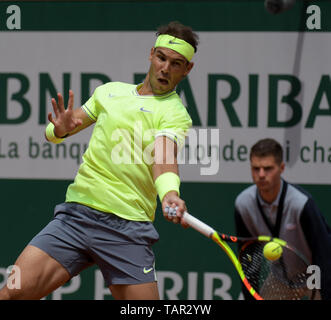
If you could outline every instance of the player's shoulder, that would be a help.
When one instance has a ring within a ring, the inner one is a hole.
[[[235,200],[235,205],[237,208],[241,208],[245,206],[249,206],[256,201],[256,196],[257,188],[255,184],[254,184],[250,186],[241,191],[237,196]]]
[[[96,90],[97,93],[106,94],[111,96],[122,95],[126,95],[134,91],[137,85],[128,83],[115,81],[113,82],[108,82],[97,87]]]
[[[162,103],[162,108],[160,108],[168,113],[171,112],[175,113],[188,115],[187,107],[184,105],[182,100],[176,92],[171,93],[166,99],[162,99],[161,98],[160,103]]]
[[[287,183],[287,189],[285,201],[292,209],[297,208],[300,210],[304,207],[308,200],[309,201],[313,201],[313,200],[310,194],[300,186],[293,184]]]

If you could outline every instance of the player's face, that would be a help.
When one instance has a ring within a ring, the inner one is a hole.
[[[267,193],[272,194],[279,191],[281,179],[281,175],[283,172],[285,167],[284,163],[278,164],[275,160],[274,156],[258,157],[252,155],[251,162],[251,170],[252,178],[258,189],[260,194]]]
[[[193,66],[193,63],[189,63],[182,55],[168,48],[159,47],[157,48],[152,48],[150,56],[151,65],[149,71],[149,80],[151,88],[154,94],[163,94],[173,90],[180,81],[189,73]]]

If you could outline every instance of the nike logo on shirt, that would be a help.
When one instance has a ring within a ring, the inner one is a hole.
[[[144,109],[144,107],[141,107],[140,110],[144,112],[148,112],[152,113],[152,111]]]

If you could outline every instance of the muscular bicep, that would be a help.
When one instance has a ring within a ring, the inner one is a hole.
[[[177,144],[172,140],[165,136],[159,136],[155,139],[154,150],[154,155],[153,174],[154,182],[162,173],[169,172],[173,172],[178,174],[177,151]]]

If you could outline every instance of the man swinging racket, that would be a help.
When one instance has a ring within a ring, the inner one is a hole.
[[[94,124],[95,126],[82,162],[73,183],[68,187],[65,202],[56,206],[53,220],[38,234],[29,243],[14,264],[21,269],[21,289],[10,289],[5,285],[0,291],[0,299],[41,299],[93,264],[97,264],[103,275],[106,283],[115,299],[159,299],[155,271],[155,262],[152,246],[157,240],[159,236],[152,223],[154,219],[157,194],[161,200],[164,216],[170,221],[185,225],[180,216],[186,209],[185,203],[179,196],[180,181],[176,156],[192,123],[191,119],[175,90],[176,85],[189,74],[193,66],[192,58],[197,49],[198,37],[191,28],[176,22],[172,22],[158,29],[156,42],[149,55],[150,67],[143,84],[135,85],[119,82],[110,82],[98,87],[90,98],[81,108],[73,109],[74,102],[73,91],[69,92],[68,106],[65,110],[62,94],[58,94],[57,101],[52,99],[55,119],[51,113],[47,116],[50,122],[46,129],[46,140],[55,143],[60,143],[66,138]],[[123,162],[122,154],[127,152],[144,161]],[[142,134],[141,144],[134,144],[134,130],[138,125]],[[178,207],[176,217],[168,217],[164,209],[168,207]],[[152,161],[144,156],[150,153]]]

